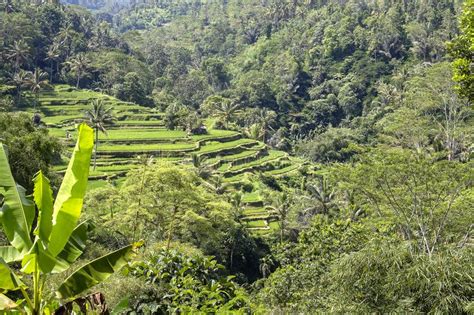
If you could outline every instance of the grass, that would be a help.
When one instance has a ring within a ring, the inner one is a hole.
[[[48,124],[57,124],[61,123],[65,121],[71,121],[77,119],[82,119],[83,117],[83,115],[58,115],[56,116],[50,116],[42,118],[43,121]]]
[[[218,156],[214,158],[208,159],[207,162],[209,164],[213,164],[218,162],[221,160],[226,162],[230,162],[244,158],[251,157],[257,154],[258,150],[248,149],[250,150],[243,151],[239,153],[222,156]]]
[[[295,163],[293,164],[291,164],[283,168],[280,168],[265,172],[266,175],[274,175],[272,176],[282,175],[296,170],[302,165]]]
[[[89,180],[88,182],[87,189],[88,191],[92,191],[92,190],[104,187],[108,185],[108,182],[105,180]]]
[[[253,228],[262,228],[267,226],[266,221],[262,220],[256,220],[254,221],[247,221],[246,223],[248,227]]]
[[[285,152],[281,151],[272,151],[274,150],[270,151],[268,155],[254,161],[234,166],[229,169],[229,171],[238,171],[244,169],[251,168],[257,166],[259,166],[274,160],[279,159],[287,155]]]
[[[245,145],[254,144],[258,143],[255,140],[242,138],[237,140],[226,142],[212,142],[208,143],[199,149],[201,150],[195,153],[199,154],[203,154],[217,152],[228,149],[238,148],[240,146]]]
[[[191,150],[196,148],[196,144],[192,143],[188,143],[182,142],[184,143],[175,143],[177,144],[169,143],[145,144],[132,144],[128,145],[124,144],[105,144],[99,145],[98,151],[101,152],[105,151],[108,152],[119,152],[117,151],[134,152],[159,151],[170,151],[187,150]]]
[[[157,126],[162,126],[164,125],[163,121],[159,120],[124,120],[120,121],[117,121],[116,120],[115,125],[122,126],[146,126],[150,125]]]
[[[93,171],[93,167],[91,164],[90,172],[103,172],[122,171],[136,168],[139,166],[136,164],[125,164],[123,165],[115,165],[101,166],[97,166],[95,171],[94,169]]]
[[[273,222],[269,222],[269,224],[268,224],[271,230],[276,230],[280,229],[280,226],[278,221],[271,221]]]
[[[143,112],[143,109],[142,107],[142,111],[138,113],[129,112],[131,113],[122,113],[116,117],[119,121],[125,121],[129,120],[134,121],[132,120],[139,121],[159,121],[164,115],[164,113],[156,112]]]
[[[44,105],[42,104],[37,108],[45,114],[53,113],[57,113],[68,112],[68,113],[75,112],[79,112],[87,110],[91,108],[91,105],[88,103],[74,103],[70,102],[73,104],[50,105]],[[137,110],[141,110],[141,107],[139,105],[109,104],[105,107],[113,107],[114,112],[119,112]]]
[[[200,135],[192,135],[191,138],[192,140],[197,141],[205,140],[210,139],[222,137],[236,136],[240,134],[239,133],[234,131],[224,130],[210,130],[209,129],[208,134]]]
[[[109,129],[106,135],[102,133],[99,133],[99,139],[102,140],[157,140],[175,140],[186,139],[187,135],[186,132],[179,130],[155,129]],[[65,136],[65,130],[56,128],[51,128],[50,133],[57,136]],[[70,132],[73,138],[75,138],[77,133],[78,132],[74,131]]]
[[[237,183],[243,180],[246,174],[244,173],[242,173],[237,175],[229,177],[224,177],[223,180],[224,182],[229,183]]]
[[[262,201],[261,197],[258,192],[251,192],[253,193],[248,193],[243,195],[242,198],[242,202],[247,203],[257,202]]]
[[[243,211],[243,215],[245,216],[258,215],[262,214],[263,215],[268,214],[268,212],[265,208],[259,207],[261,208],[248,208]]]

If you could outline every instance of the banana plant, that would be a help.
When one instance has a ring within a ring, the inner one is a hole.
[[[55,199],[52,192],[49,181],[40,170],[34,177],[34,191],[32,196],[26,196],[25,189],[15,183],[7,159],[6,149],[0,142],[0,223],[10,246],[0,246],[0,310],[17,310],[24,313],[35,314],[51,313],[43,288],[48,278],[53,274],[68,270],[69,275],[56,291],[56,297],[60,303],[68,303],[93,286],[103,281],[126,264],[133,254],[136,245],[130,245],[87,263],[71,273],[68,269],[81,255],[84,251],[90,224],[86,222],[79,223],[88,177],[90,161],[94,142],[93,130],[84,123],[79,128],[79,136],[74,151],[63,180]],[[16,302],[12,300],[6,295],[12,291],[18,291],[24,297]],[[12,262],[17,266],[22,266],[20,270],[11,268]]]

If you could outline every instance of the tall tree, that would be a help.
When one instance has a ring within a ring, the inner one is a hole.
[[[335,195],[335,189],[330,186],[328,180],[325,176],[317,177],[317,181],[314,183],[310,183],[306,185],[306,189],[310,195],[305,197],[309,199],[313,205],[305,210],[305,212],[309,212],[312,214],[320,213],[328,215],[332,206]]]
[[[69,23],[59,31],[55,39],[55,41],[59,42],[61,47],[64,49],[65,53],[66,59],[68,59],[71,53],[71,49],[73,37],[75,32],[72,27],[71,23]]]
[[[99,142],[99,131],[107,135],[106,125],[112,124],[115,119],[112,112],[112,107],[105,108],[104,100],[96,99],[92,101],[92,108],[86,111],[85,116],[88,121],[90,126],[94,129],[95,133],[94,161],[93,165],[94,171],[96,167],[98,146]]]
[[[58,60],[60,56],[59,44],[55,43],[48,48],[46,60],[50,62],[50,75],[49,80],[52,84],[53,80],[53,76],[54,62],[56,62],[56,67],[57,65]]]
[[[26,83],[28,76],[28,72],[22,69],[19,70],[21,71],[16,72],[13,76],[11,82],[16,86],[17,90],[17,101],[18,103],[21,99],[21,87]]]
[[[35,102],[34,107],[36,110],[36,105],[39,104],[39,93],[44,87],[48,85],[47,74],[47,73],[36,67],[34,72],[29,72],[26,80],[25,85],[34,93],[35,97]]]
[[[280,233],[280,243],[283,243],[285,233],[287,226],[288,214],[289,216],[291,202],[290,197],[288,193],[284,192],[279,194],[273,198],[273,203],[269,208],[277,212],[279,217]]]
[[[13,61],[15,70],[15,73],[19,71],[20,70],[20,66],[25,62],[26,62],[29,56],[29,48],[27,44],[26,44],[24,40],[17,40],[19,41],[14,41],[13,45],[10,46],[7,52],[7,57],[8,59]]]
[[[229,123],[233,121],[236,116],[239,112],[240,105],[239,104],[235,104],[230,100],[226,99],[222,99],[222,101],[214,104],[215,105],[213,109],[213,116],[218,119],[222,122],[225,128],[229,128]]]
[[[195,169],[196,175],[201,178],[205,180],[212,176],[213,170],[211,166],[206,163],[207,157],[204,155],[192,154],[191,157],[192,159],[192,163]]]
[[[67,65],[69,65],[71,71],[75,72],[76,78],[76,88],[79,88],[80,81],[82,77],[86,74],[88,70],[90,65],[90,61],[83,53],[79,53],[66,62]]]
[[[454,81],[458,83],[458,92],[472,101],[474,98],[474,79],[473,66],[472,66],[474,58],[474,0],[468,0],[464,2],[464,7],[460,22],[460,34],[456,37],[454,41],[449,44],[449,49],[450,53],[455,59],[453,63],[454,75],[453,77]]]

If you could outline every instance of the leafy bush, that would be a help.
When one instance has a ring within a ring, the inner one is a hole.
[[[220,265],[211,257],[184,254],[180,252],[172,250],[168,252],[161,250],[151,255],[146,261],[138,262],[131,267],[130,274],[144,281],[147,285],[152,284],[154,288],[135,301],[130,301],[130,310],[142,313],[188,313],[197,312],[210,313],[226,311],[250,311],[251,307],[248,295],[233,280],[234,276],[224,276],[224,266]]]

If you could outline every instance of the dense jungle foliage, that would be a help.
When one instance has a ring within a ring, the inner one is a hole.
[[[102,1],[5,1],[0,7],[0,226],[0,311],[67,314],[76,311],[127,314],[210,313],[221,312],[260,313],[423,313],[468,314],[474,313],[474,161],[474,0],[218,0]]]

